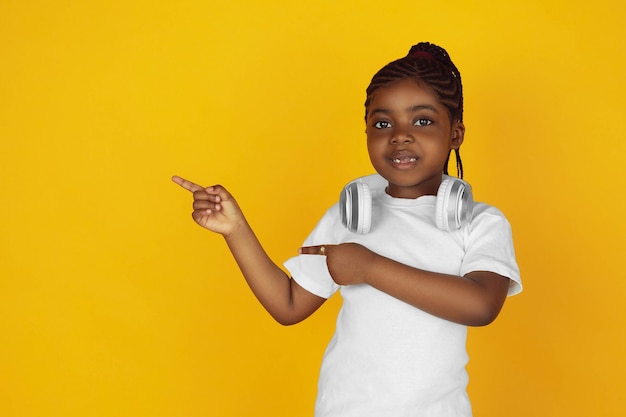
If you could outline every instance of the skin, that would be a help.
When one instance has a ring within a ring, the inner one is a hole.
[[[300,322],[312,314],[324,303],[325,299],[312,294],[301,287],[271,260],[261,245],[232,195],[221,185],[204,187],[174,175],[172,180],[185,189],[193,193],[194,200],[192,217],[195,222],[211,231],[221,234],[224,238],[249,286],[257,298],[276,321],[284,325],[290,325]]]
[[[450,151],[459,147],[463,143],[465,128],[459,120],[451,120],[446,109],[430,91],[409,80],[403,80],[377,90],[367,112],[366,129],[369,157],[376,171],[389,182],[386,192],[396,198],[416,198],[426,195],[435,195],[442,180],[443,166]],[[367,284],[398,299],[441,318],[464,325],[479,326],[491,323],[500,312],[508,291],[509,279],[489,271],[475,271],[463,276],[448,275],[413,268],[377,254],[359,244],[346,243],[338,245],[322,245],[299,248],[299,253],[326,257],[330,274],[338,285]],[[281,324],[294,324],[306,318],[319,308],[325,300],[303,289],[268,257],[232,195],[221,185],[203,187],[175,175],[173,181],[194,194],[192,218],[200,225],[223,236],[250,287],[263,306]]]

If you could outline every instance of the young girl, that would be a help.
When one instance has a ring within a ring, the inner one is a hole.
[[[193,219],[200,225],[223,236],[251,289],[262,304],[277,321],[285,325],[299,322],[313,313],[337,290],[341,291],[343,304],[337,320],[336,331],[325,353],[321,369],[315,413],[316,417],[447,416],[471,416],[471,407],[466,393],[467,377],[466,326],[485,326],[497,317],[506,297],[522,290],[508,221],[497,208],[474,202],[470,223],[458,229],[441,230],[436,219],[437,195],[447,170],[449,155],[454,149],[460,177],[463,173],[459,150],[464,138],[462,85],[460,74],[444,49],[428,43],[421,43],[412,47],[408,55],[387,65],[375,74],[366,92],[366,128],[368,153],[378,175],[361,180],[372,185],[372,223],[370,233],[356,233],[343,226],[340,203],[331,207],[304,243],[299,255],[285,262],[288,275],[270,259],[255,236],[232,195],[222,186],[203,187],[176,176],[172,180],[194,194]]]

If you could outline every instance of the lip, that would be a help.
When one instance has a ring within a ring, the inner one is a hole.
[[[397,151],[390,155],[389,159],[392,165],[401,168],[407,168],[411,167],[416,164],[419,159],[418,157],[410,152],[402,150],[404,151]]]

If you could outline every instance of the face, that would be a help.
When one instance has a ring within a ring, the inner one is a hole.
[[[463,140],[465,128],[458,120],[451,121],[446,108],[439,101],[436,95],[421,87],[413,80],[402,80],[388,86],[379,88],[375,91],[367,112],[366,122],[367,144],[370,159],[376,171],[388,181],[387,193],[394,197],[403,198],[415,198],[425,195],[435,195],[442,180],[443,167],[450,151],[459,148]]]

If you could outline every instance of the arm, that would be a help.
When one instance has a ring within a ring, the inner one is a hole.
[[[302,288],[271,260],[261,245],[232,195],[222,186],[203,187],[176,176],[171,179],[182,187],[193,193],[194,199],[192,216],[195,222],[204,227],[223,236],[246,281],[257,298],[274,319],[284,325],[294,324],[308,317],[322,305],[325,299],[310,293]]]
[[[358,244],[350,243],[339,245],[324,245],[324,250],[320,251],[321,246],[301,248],[301,254],[326,254],[330,273],[335,281],[341,285],[366,284],[438,317],[464,325],[477,326],[487,325],[495,319],[499,313],[506,297],[509,285],[509,279],[492,272],[480,271],[472,272],[462,277],[426,271],[408,266],[377,254]]]

